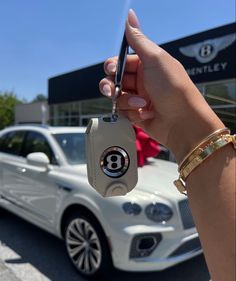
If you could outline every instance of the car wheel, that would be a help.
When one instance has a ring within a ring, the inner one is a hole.
[[[106,274],[111,270],[112,266],[110,251],[109,249],[107,240],[103,231],[101,227],[97,221],[91,217],[77,213],[68,219],[65,229],[65,242],[67,250],[69,257],[73,264],[79,272],[82,275],[89,279],[93,279]]]

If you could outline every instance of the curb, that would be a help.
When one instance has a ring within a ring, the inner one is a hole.
[[[0,280],[3,281],[22,281],[17,277],[16,276],[11,269],[8,268],[0,258]]]

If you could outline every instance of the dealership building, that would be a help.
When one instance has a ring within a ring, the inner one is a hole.
[[[184,66],[191,78],[207,101],[216,113],[231,130],[236,134],[236,23],[233,23],[225,25],[164,44],[160,46],[181,62]],[[50,78],[48,82],[48,87],[49,119],[51,125],[68,125],[72,126],[87,125],[88,120],[92,117],[111,112],[111,101],[100,94],[98,86],[99,82],[105,75],[103,69],[103,63],[99,63],[85,68],[74,71]]]

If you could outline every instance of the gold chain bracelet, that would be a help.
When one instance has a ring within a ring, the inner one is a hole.
[[[206,138],[188,154],[180,164],[179,167],[179,172],[180,174],[178,180],[175,180],[174,183],[178,190],[183,194],[187,195],[186,186],[185,182],[190,173],[196,168],[205,160],[209,157],[216,151],[221,148],[230,143],[233,143],[235,150],[236,148],[236,135],[230,135],[230,130],[227,128],[221,129],[216,131],[212,134]]]

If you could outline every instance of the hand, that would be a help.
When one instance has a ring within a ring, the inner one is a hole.
[[[122,94],[118,99],[118,106],[120,114],[124,115],[132,122],[139,126],[159,142],[168,147],[175,154],[177,161],[180,161],[195,144],[215,130],[225,126],[219,119],[210,108],[189,77],[180,62],[179,62],[157,45],[151,41],[141,32],[137,18],[133,11],[130,10],[126,24],[126,36],[129,44],[136,53],[136,55],[128,55],[123,80]],[[107,59],[104,65],[105,72],[108,76],[100,82],[100,89],[103,94],[110,96],[114,93],[114,75],[117,62],[117,57]]]

